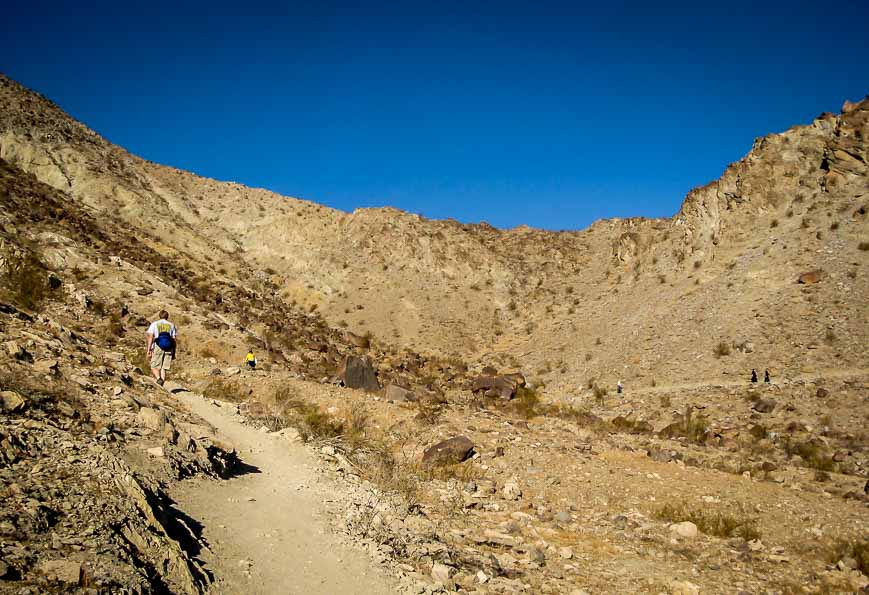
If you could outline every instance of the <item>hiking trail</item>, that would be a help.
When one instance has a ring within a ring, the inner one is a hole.
[[[215,428],[217,437],[236,449],[245,466],[241,473],[223,482],[198,477],[178,484],[172,492],[177,507],[202,524],[202,537],[208,545],[198,555],[215,576],[209,592],[222,594],[325,593],[370,594],[395,593],[398,587],[363,552],[344,543],[328,529],[329,502],[333,487],[328,479],[317,471],[316,460],[306,448],[243,424],[234,406],[228,403],[218,405],[198,394],[178,390],[174,396]]]

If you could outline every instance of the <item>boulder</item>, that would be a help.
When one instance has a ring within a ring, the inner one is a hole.
[[[675,523],[670,526],[670,531],[678,536],[689,539],[697,537],[698,533],[697,525],[689,521],[682,521],[684,522]]]
[[[829,396],[829,392],[826,388],[820,387],[819,387],[816,392],[816,397],[819,398],[826,398]]]
[[[58,371],[59,362],[54,359],[43,359],[36,361],[33,365],[34,371],[40,374],[55,375]]]
[[[345,387],[357,389],[361,389],[367,392],[375,392],[380,391],[381,387],[370,359],[367,357],[348,356],[344,358],[338,371],[338,376]]]
[[[471,440],[465,436],[457,436],[437,443],[429,447],[424,451],[423,458],[423,464],[434,465],[453,464],[462,462],[471,456],[474,446]]]
[[[241,370],[238,366],[232,366],[227,368],[223,371],[223,374],[229,377],[240,374]]]
[[[815,270],[800,274],[798,278],[798,284],[815,284],[821,281],[824,273],[820,270]]]
[[[754,404],[752,408],[756,411],[760,413],[768,413],[772,412],[775,408],[777,404],[776,400],[770,399],[758,399]]]
[[[16,412],[25,408],[26,401],[19,393],[12,391],[2,391],[0,394],[0,404],[2,404],[2,410],[8,412]]]
[[[384,391],[384,400],[392,402],[412,402],[417,400],[416,396],[412,391],[397,385],[388,385]]]
[[[512,399],[515,395],[518,388],[525,386],[526,381],[523,375],[519,373],[515,373],[495,376],[495,375],[482,374],[473,379],[471,389],[472,393],[482,393],[486,396],[495,397],[499,397],[506,400]]]
[[[521,498],[522,492],[516,480],[511,480],[506,482],[502,492],[505,499],[510,500],[517,500]]]
[[[149,407],[143,407],[138,411],[138,416],[142,424],[147,428],[156,431],[161,431],[167,422],[167,419],[164,413]]]

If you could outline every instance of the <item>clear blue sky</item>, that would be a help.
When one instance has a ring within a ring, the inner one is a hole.
[[[428,216],[509,227],[523,223],[551,229],[578,229],[601,217],[672,216],[688,190],[718,177],[727,165],[744,155],[756,137],[807,122],[823,111],[838,111],[844,98],[859,99],[869,92],[869,2],[619,2],[326,2],[61,2],[5,0],[0,23],[0,71],[43,94],[112,141],[145,158],[212,177],[270,189],[343,209],[389,205]]]

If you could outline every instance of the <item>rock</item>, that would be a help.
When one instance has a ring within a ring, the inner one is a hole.
[[[682,521],[684,522],[675,523],[669,526],[670,531],[681,537],[691,539],[697,537],[698,533],[697,525],[689,521]]]
[[[3,344],[8,356],[19,361],[32,361],[32,357],[17,341],[8,341]]]
[[[573,553],[571,548],[567,547],[561,547],[558,551],[560,557],[567,560],[573,558]]]
[[[485,584],[489,579],[489,578],[486,574],[486,573],[481,570],[480,569],[475,576],[477,583],[481,584]]]
[[[819,270],[815,270],[800,274],[798,278],[798,284],[815,284],[821,281],[823,276],[823,271]]]
[[[23,410],[26,405],[26,400],[18,393],[14,391],[2,391],[0,394],[0,403],[2,403],[2,410],[6,412],[15,412]]]
[[[433,579],[440,583],[445,585],[449,583],[454,570],[454,569],[436,561],[432,566],[431,575]]]
[[[156,431],[161,431],[166,423],[167,419],[164,413],[149,407],[143,407],[138,411],[138,416],[142,424],[147,428]]]
[[[337,374],[344,386],[350,388],[357,389],[361,389],[367,392],[375,392],[380,391],[381,387],[370,359],[367,357],[348,356],[345,357],[340,366]]]
[[[115,352],[105,352],[103,355],[103,359],[108,361],[117,362],[122,362],[126,359],[123,353]]]
[[[772,412],[775,408],[777,404],[776,400],[770,399],[760,399],[756,401],[752,407],[754,410],[760,413],[768,413]]]
[[[48,286],[52,289],[56,289],[60,288],[63,282],[61,278],[54,273],[52,271],[48,276]]]
[[[384,400],[391,402],[413,402],[417,400],[416,395],[411,391],[400,386],[391,384],[386,387],[384,391]]]
[[[37,568],[40,573],[50,582],[59,582],[66,585],[79,585],[82,572],[82,568],[79,562],[72,560],[47,560],[39,564]]]
[[[234,376],[240,374],[241,372],[240,368],[236,366],[233,366],[226,368],[223,372],[224,375],[229,376]]]
[[[820,387],[819,387],[816,392],[816,397],[819,398],[826,398],[829,396],[829,392],[826,388]]]
[[[471,456],[474,448],[473,442],[465,436],[457,436],[437,443],[427,448],[423,455],[423,463],[429,465],[439,465],[461,463]]]
[[[221,369],[216,367],[210,370],[209,373],[210,376],[219,376],[223,373]]]
[[[165,454],[163,448],[158,446],[159,447],[153,447],[146,450],[147,454],[154,457],[160,458],[164,458]]]
[[[499,397],[506,400],[512,399],[515,396],[517,389],[526,385],[526,380],[522,374],[517,373],[497,376],[483,374],[473,379],[470,390],[474,393],[482,393],[486,396],[495,397]]]
[[[123,392],[123,388],[117,386],[112,389],[112,392],[113,396],[120,396]]]
[[[513,479],[507,482],[506,482],[502,491],[504,498],[508,500],[517,500],[521,498],[522,492],[516,480]]]
[[[628,522],[628,518],[624,515],[618,515],[612,518],[612,522],[616,529],[621,530],[626,529]]]
[[[674,580],[669,582],[668,588],[671,595],[699,595],[700,591],[699,586],[696,585],[688,581],[676,581]]]
[[[52,359],[42,359],[37,361],[33,364],[33,368],[36,373],[50,375],[54,375],[58,373],[59,361]]]
[[[561,523],[567,523],[571,521],[571,516],[569,512],[565,511],[561,511],[554,516],[555,520]]]

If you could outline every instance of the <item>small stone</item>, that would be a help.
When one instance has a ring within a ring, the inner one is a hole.
[[[476,580],[479,584],[485,584],[489,579],[489,578],[486,574],[486,573],[481,570],[477,572],[476,577],[475,576]]]
[[[675,523],[670,526],[670,531],[681,537],[691,539],[697,537],[698,533],[697,525],[689,521],[682,521],[684,522]]]
[[[232,376],[240,374],[241,372],[240,368],[236,366],[233,366],[226,368],[223,372],[224,375],[228,376]]]
[[[115,396],[119,396],[123,393],[123,389],[120,387],[114,387],[112,391],[112,394]]]
[[[165,457],[163,448],[158,446],[159,447],[155,447],[149,448],[146,451],[149,455],[157,458],[161,458]]]
[[[696,585],[688,581],[674,581],[669,582],[669,590],[671,595],[699,595],[700,591],[699,586]]]
[[[573,558],[573,553],[571,548],[567,547],[561,547],[558,551],[561,558],[568,560]]]

